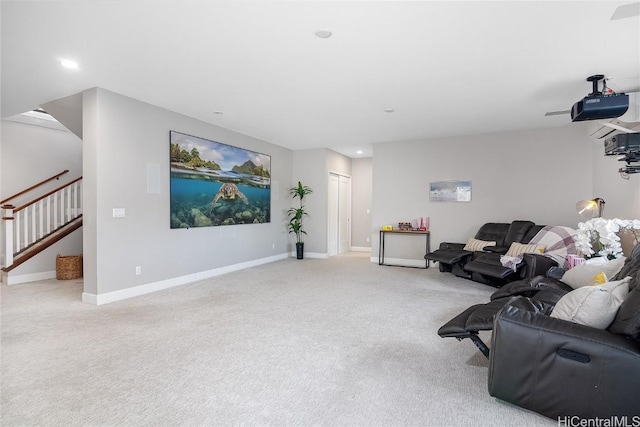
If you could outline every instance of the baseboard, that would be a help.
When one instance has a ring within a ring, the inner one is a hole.
[[[329,257],[328,253],[321,253],[309,252],[305,251],[304,254],[304,258],[315,259],[328,259]],[[296,252],[294,251],[293,251],[289,253],[289,257],[291,257],[296,258],[297,256]]]
[[[82,295],[82,302],[94,305],[98,305],[97,298],[98,297],[94,294],[87,293],[83,292]]]
[[[95,305],[101,305],[142,295],[166,289],[233,272],[260,265],[285,259],[289,256],[287,253],[278,255],[231,265],[188,275],[156,282],[137,286],[130,288],[120,290],[97,295],[83,292],[82,297],[83,302]]]
[[[56,270],[50,271],[34,273],[18,275],[12,275],[11,273],[7,273],[3,278],[3,282],[9,285],[13,285],[38,281],[52,279],[56,278]]]
[[[417,267],[426,268],[426,260],[406,259],[395,258],[391,258],[385,257],[384,265],[395,266]],[[373,257],[373,256],[369,259],[373,263],[378,263],[379,261],[377,256]]]
[[[351,248],[350,246],[350,251],[355,252],[371,252],[371,247],[364,247],[352,246]]]

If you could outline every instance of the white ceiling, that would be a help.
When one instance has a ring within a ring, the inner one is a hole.
[[[599,73],[611,78],[608,85],[621,92],[640,88],[640,17],[610,20],[617,7],[631,1],[444,2],[420,1],[133,1],[1,1],[2,118],[23,112],[48,102],[97,86],[292,149],[327,147],[354,157],[370,155],[373,143],[559,126],[569,122],[569,116],[544,117],[545,111],[567,110],[592,89],[585,77]],[[60,66],[60,57],[78,61],[80,69],[71,71]],[[313,35],[317,29],[330,29],[334,36],[324,40]]]

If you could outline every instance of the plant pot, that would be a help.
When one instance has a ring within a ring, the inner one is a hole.
[[[304,243],[302,242],[297,242],[296,245],[296,251],[297,259],[303,259],[304,255]]]

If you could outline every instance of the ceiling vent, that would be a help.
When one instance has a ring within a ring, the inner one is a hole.
[[[617,118],[601,120],[595,120],[588,122],[588,135],[593,138],[599,140],[609,138],[618,134],[636,132],[640,132],[640,93],[636,92],[628,93],[629,97],[629,107],[625,114]]]

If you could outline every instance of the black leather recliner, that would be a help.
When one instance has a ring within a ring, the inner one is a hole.
[[[477,282],[499,286],[512,281],[543,274],[550,268],[558,265],[554,260],[545,256],[537,254],[532,254],[517,265],[515,269],[505,266],[501,262],[501,256],[507,252],[508,247],[503,251],[492,251],[477,254],[465,265],[464,269],[471,274],[472,280]],[[529,228],[524,236],[516,243],[529,243],[533,237],[537,235],[546,226],[534,224]]]
[[[451,272],[460,277],[470,278],[470,275],[465,271],[463,267],[473,255],[472,251],[463,250],[465,243],[458,243],[442,242],[437,250],[425,255],[425,259],[439,263],[439,268],[441,272]],[[479,229],[474,238],[479,240],[500,242],[502,244],[511,224],[506,223],[486,223]]]
[[[556,267],[550,269],[547,275],[509,283],[495,292],[488,303],[470,307],[442,326],[438,332],[441,337],[470,338],[489,359],[488,389],[492,396],[539,413],[555,420],[567,420],[574,416],[585,419],[640,416],[640,401],[637,395],[640,385],[640,244],[637,244],[621,269],[611,280],[620,280],[628,276],[632,277],[629,284],[630,292],[619,309],[613,322],[606,331],[554,318],[549,316],[558,300],[573,289],[560,280],[564,270]],[[478,336],[480,330],[492,330],[491,351]]]
[[[500,258],[500,254],[490,254],[482,254],[466,265],[465,269],[471,273],[473,280],[482,283],[490,284],[497,287],[512,281],[526,278],[530,278],[543,274],[552,267],[557,266],[557,262],[550,258],[539,254],[526,254],[517,266],[515,270],[502,264]]]
[[[546,304],[552,307],[563,295],[572,290],[570,286],[558,280],[564,270],[551,268],[549,276],[538,275],[532,278],[511,282],[502,287],[492,294],[488,303],[473,305],[456,316],[439,328],[438,333],[443,338],[453,337],[461,341],[466,338],[470,339],[485,356],[489,358],[489,348],[479,336],[479,332],[492,330],[495,315],[513,298],[519,296],[530,297],[535,300]],[[524,254],[526,263],[535,261],[527,261],[528,256],[533,258],[533,254]]]
[[[453,337],[460,341],[469,338],[484,355],[489,357],[489,347],[479,338],[479,332],[493,329],[495,315],[510,301],[516,297],[526,297],[549,308],[553,308],[559,299],[567,293],[574,289],[560,280],[565,270],[558,267],[551,267],[546,275],[538,275],[534,277],[508,283],[493,293],[488,303],[474,305],[466,309],[439,328],[438,333],[443,338]],[[640,244],[637,244],[621,269],[611,280],[620,280],[627,276],[632,276],[640,272]],[[536,262],[529,258],[535,256],[531,254],[523,254],[527,264]],[[640,300],[636,309],[638,317],[637,321],[640,329]],[[636,292],[640,293],[640,287]]]
[[[530,274],[526,276],[517,276],[510,274],[494,277],[479,272],[475,274],[466,267],[485,254],[490,260],[497,260],[500,271],[504,270],[499,261],[500,255],[506,253],[513,242],[522,243],[527,243],[545,226],[540,226],[530,221],[518,220],[511,223],[486,223],[479,229],[474,238],[479,240],[496,242],[496,246],[487,246],[481,251],[476,252],[464,250],[465,243],[458,243],[442,242],[437,250],[425,255],[425,259],[438,262],[440,271],[445,272],[451,272],[457,276],[487,284],[501,285],[508,281],[523,277],[531,277],[530,275],[540,274],[548,269],[533,263],[532,266],[533,270],[521,270],[518,274]]]
[[[619,280],[631,275],[630,290],[611,325],[605,331],[547,316],[554,309],[550,301],[543,301],[538,297],[543,291],[530,298],[522,296],[509,299],[497,314],[493,323],[488,382],[489,394],[500,399],[539,413],[555,420],[567,420],[574,416],[583,419],[610,419],[614,417],[620,422],[626,416],[626,426],[640,421],[640,399],[637,394],[640,389],[640,245],[636,245],[622,269],[612,280]]]

